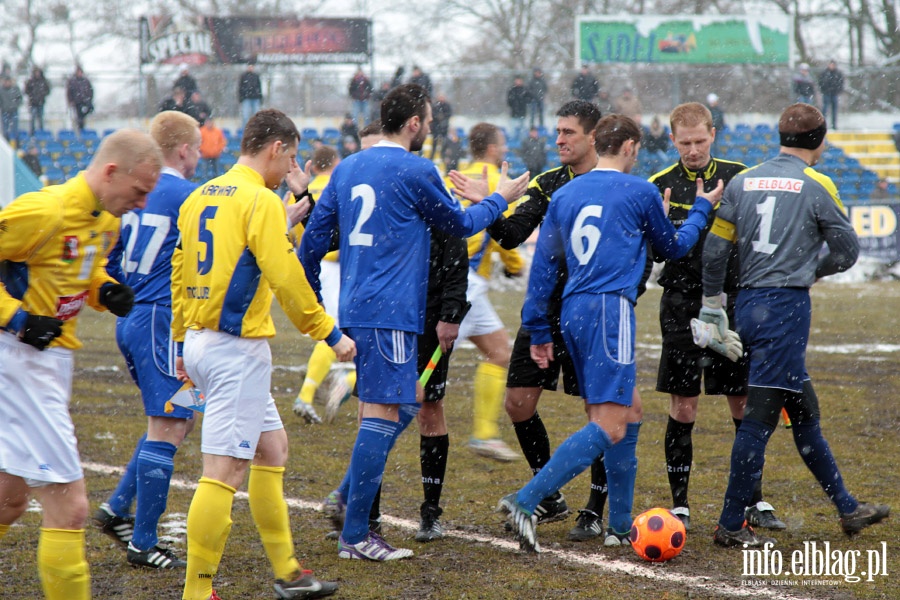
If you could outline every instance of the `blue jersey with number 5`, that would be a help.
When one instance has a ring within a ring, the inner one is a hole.
[[[563,303],[574,294],[618,293],[634,303],[637,295],[637,287],[646,265],[646,245],[649,241],[660,256],[667,258],[680,258],[695,244],[712,208],[709,202],[701,201],[695,203],[685,222],[677,232],[665,214],[658,189],[652,184],[640,178],[613,170],[597,169],[575,179],[553,194],[537,243],[523,311],[523,327],[531,333],[533,345],[551,342],[548,306],[550,297],[557,282],[558,265],[565,260],[568,277],[563,296]]]
[[[180,207],[198,185],[164,169],[155,188],[148,196],[145,209],[128,212],[121,219],[121,234],[109,257],[107,272],[117,280],[134,288],[136,302],[171,305],[171,273],[172,255],[179,236],[177,221]]]
[[[465,210],[449,192],[434,164],[391,142],[381,142],[368,150],[352,155],[339,164],[314,209],[300,245],[299,254],[313,290],[319,293],[319,263],[328,249],[333,230],[340,230],[341,291],[339,301],[339,321],[342,327],[386,328],[421,333],[423,328],[428,275],[429,227],[436,227],[456,237],[467,237],[485,228],[497,218],[508,205],[498,193]]]

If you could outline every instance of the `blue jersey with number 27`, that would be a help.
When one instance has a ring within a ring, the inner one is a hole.
[[[198,185],[164,170],[155,188],[148,196],[145,209],[128,212],[122,217],[121,234],[109,257],[107,272],[121,283],[125,283],[134,289],[136,303],[151,303],[171,305],[171,273],[172,255],[179,236],[177,221],[180,207]]]
[[[548,319],[548,303],[558,279],[558,266],[564,260],[568,277],[563,294],[563,303],[574,294],[619,294],[635,304],[638,285],[646,265],[646,245],[648,240],[660,256],[674,260],[686,254],[697,241],[712,208],[708,201],[695,202],[683,225],[676,231],[664,212],[659,192],[656,186],[640,178],[609,169],[597,169],[575,179],[554,193],[539,234],[523,311],[523,327],[532,334],[532,345],[552,342],[550,323]]]
[[[333,230],[340,230],[339,256],[342,276],[339,303],[339,321],[342,327],[384,328],[421,333],[423,329],[428,276],[429,228],[435,227],[457,237],[467,237],[485,228],[508,207],[501,195],[495,194],[464,210],[447,189],[433,163],[391,142],[381,142],[369,149],[352,155],[340,163],[314,209],[300,245],[299,254],[311,287],[319,294],[319,262],[327,251]]]

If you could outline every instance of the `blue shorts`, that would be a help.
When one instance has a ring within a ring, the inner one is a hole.
[[[809,336],[811,317],[809,290],[805,288],[762,288],[741,290],[738,295],[735,308],[736,331],[740,336],[750,360],[749,386],[777,388],[801,393],[805,381],[809,379],[805,363],[805,357]]]
[[[610,402],[627,406],[631,406],[636,377],[634,350],[635,332],[635,318],[632,304],[629,300],[617,294],[577,294],[564,299],[561,318],[563,335],[574,365],[581,394],[588,404],[599,404]]]
[[[356,342],[357,354],[355,361],[357,372],[357,390],[360,401],[381,404],[416,404],[417,362],[417,337],[415,333],[395,330],[351,327],[343,331]]]
[[[186,419],[193,418],[193,411],[176,405],[173,412],[165,413],[165,403],[175,395],[183,385],[175,376],[175,363],[176,357],[175,344],[171,340],[171,308],[163,305],[147,304],[136,304],[127,317],[117,319],[116,330],[116,339],[131,376],[140,389],[146,415]]]

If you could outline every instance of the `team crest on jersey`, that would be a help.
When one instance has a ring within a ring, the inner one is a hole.
[[[56,313],[56,318],[63,321],[69,320],[77,316],[82,309],[86,301],[88,294],[88,290],[75,295],[59,297],[57,302]]]
[[[65,236],[64,240],[62,260],[65,262],[70,263],[74,261],[78,258],[79,248],[78,236]]]

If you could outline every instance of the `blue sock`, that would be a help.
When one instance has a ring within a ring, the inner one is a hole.
[[[518,493],[516,497],[519,506],[531,514],[541,500],[556,492],[572,479],[584,470],[602,453],[609,449],[611,443],[605,431],[597,423],[589,422],[586,426],[573,434],[559,446],[547,463]]]
[[[178,448],[169,442],[159,441],[144,441],[138,460],[137,477],[137,504],[135,514],[135,522],[132,543],[136,548],[147,551],[151,549],[158,543],[157,530],[158,522],[166,507],[170,482],[174,468],[174,457]]]
[[[760,480],[765,459],[764,455],[767,442],[774,429],[760,421],[744,418],[736,435],[731,456],[731,469],[722,512],[718,524],[729,531],[736,531],[742,528],[745,518],[745,508],[750,504],[755,483]]]
[[[374,497],[381,483],[387,458],[399,426],[396,422],[375,418],[363,418],[351,456],[349,493],[346,498],[347,506],[345,522],[341,537],[345,543],[354,544],[360,542],[368,533],[368,518]]]
[[[405,404],[400,406],[399,413],[399,422],[397,425],[397,430],[391,442],[388,451],[392,450],[397,439],[414,419],[419,411],[420,405]],[[342,480],[337,489],[346,503],[349,496],[350,484],[350,471],[349,465]]]
[[[638,463],[636,456],[636,446],[641,422],[627,424],[626,434],[623,439],[606,450],[604,458],[608,482],[609,526],[617,533],[629,532],[632,525],[632,511],[634,495],[634,488]]]
[[[129,515],[132,503],[136,496],[137,484],[137,467],[138,459],[142,446],[147,437],[146,433],[138,440],[133,454],[125,469],[125,471],[108,501],[109,506],[114,513],[120,517],[124,517]]]
[[[841,514],[845,514],[855,511],[858,506],[858,502],[847,490],[844,485],[841,474],[828,444],[821,432],[819,420],[795,423],[792,427],[795,444],[805,464],[819,482],[825,492],[835,505]]]

